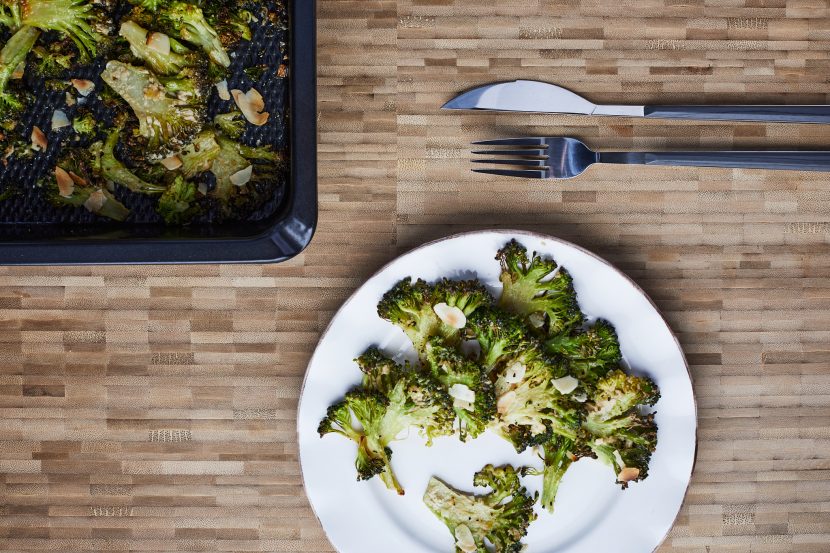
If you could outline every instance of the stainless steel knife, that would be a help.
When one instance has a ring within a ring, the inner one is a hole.
[[[805,123],[830,123],[830,105],[662,105],[658,106],[612,105],[598,105],[562,87],[538,81],[518,80],[486,85],[471,90],[446,103],[441,109],[462,110],[483,110],[616,116],[682,119]]]

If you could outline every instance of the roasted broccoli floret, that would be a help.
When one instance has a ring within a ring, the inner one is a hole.
[[[525,469],[524,474],[540,475],[544,478],[540,503],[549,513],[554,513],[556,495],[560,484],[569,467],[582,456],[592,456],[594,454],[581,452],[575,441],[555,434],[550,439],[539,446],[541,457],[544,463],[543,469]]]
[[[25,26],[17,30],[0,51],[0,122],[4,128],[9,129],[15,127],[20,112],[25,108],[26,102],[25,95],[12,93],[8,90],[9,84],[18,66],[25,61],[28,54],[33,48],[42,31],[31,27]]]
[[[216,31],[206,19],[201,8],[189,3],[178,1],[172,1],[158,9],[158,13],[162,20],[178,32],[181,39],[201,48],[216,65],[225,68],[230,66],[231,60]]]
[[[182,160],[181,173],[188,179],[192,178],[211,169],[215,160],[219,156],[221,149],[216,139],[216,134],[210,130],[206,130],[199,134],[194,141],[177,155]]]
[[[17,31],[22,25],[22,19],[20,6],[20,2],[17,0],[0,0],[0,25],[7,27],[13,32]]]
[[[529,346],[529,341],[527,337],[527,330],[521,318],[496,308],[487,307],[476,310],[468,319],[468,326],[472,335],[478,342],[481,348],[480,361],[487,370],[492,370],[507,360],[511,360],[523,350]]]
[[[237,140],[242,137],[246,129],[247,122],[241,112],[237,110],[231,112],[217,115],[214,119],[214,124],[221,130],[223,134],[232,139]]]
[[[251,40],[252,36],[250,25],[255,19],[254,15],[244,8],[236,1],[219,1],[205,2],[202,7],[208,23],[215,29],[224,48],[229,51],[237,48],[241,40]]]
[[[218,199],[226,213],[231,213],[235,202],[240,199],[242,191],[249,191],[249,183],[275,178],[279,169],[284,162],[282,154],[266,147],[249,147],[229,139],[217,134],[216,139],[220,149],[213,162],[211,169],[216,178],[216,185],[211,194]]]
[[[606,321],[600,320],[586,330],[579,330],[568,333],[564,333],[548,338],[545,342],[545,347],[550,353],[558,355],[567,360],[571,373],[587,386],[592,386],[610,370],[618,365],[622,358],[619,342],[615,331],[612,325]]]
[[[587,439],[587,445],[600,460],[613,467],[619,484],[624,488],[632,481],[637,481],[647,477],[649,460],[656,446],[657,428],[653,414],[643,415],[640,410],[641,405],[653,406],[659,399],[660,395],[656,385],[648,378],[629,375],[620,370],[614,370],[598,382],[596,390],[586,405],[587,410],[583,427],[591,437]]]
[[[456,349],[445,346],[440,336],[434,336],[427,344],[425,348],[427,364],[434,377],[442,384],[453,399],[453,407],[459,421],[459,436],[464,442],[468,437],[475,438],[485,431],[496,413],[496,400],[493,385],[489,378],[487,370],[480,365],[464,357]]]
[[[148,159],[163,159],[175,153],[193,141],[194,137],[202,130],[205,108],[202,104],[193,105],[175,96],[168,94],[163,85],[153,74],[146,69],[133,66],[117,61],[110,61],[102,75],[103,80],[129,104],[139,122],[139,136],[146,141]]]
[[[65,75],[67,71],[73,67],[73,63],[74,53],[66,52],[62,47],[62,42],[52,42],[48,47],[42,46],[37,46],[33,48],[34,60],[33,66],[36,73],[40,76],[47,79],[54,79]]]
[[[197,185],[180,175],[169,185],[160,198],[157,208],[158,214],[162,216],[166,224],[171,225],[184,225],[191,221],[193,217],[199,213],[199,208],[197,204]]]
[[[497,414],[493,427],[496,432],[511,442],[519,453],[528,447],[544,443],[555,434],[575,440],[581,417],[579,403],[574,400],[571,394],[574,390],[576,382],[561,364],[546,356],[539,345],[529,341],[527,347],[500,368],[494,376],[497,399]]]
[[[132,54],[145,62],[156,75],[163,76],[177,75],[184,69],[197,63],[196,58],[188,49],[164,33],[149,31],[133,21],[127,20],[121,24],[119,34],[129,43]]]
[[[129,169],[116,157],[115,150],[120,138],[121,128],[115,128],[109,132],[108,136],[102,147],[101,168],[104,177],[115,184],[126,188],[137,193],[151,195],[156,195],[164,193],[167,188],[163,185],[149,183],[144,181],[136,175]]]
[[[378,305],[378,315],[403,329],[423,359],[426,344],[432,336],[439,336],[448,344],[457,343],[460,339],[460,329],[466,325],[466,317],[470,316],[477,308],[492,301],[486,289],[476,280],[458,281],[444,280],[434,285],[430,285],[420,279],[414,283],[408,277],[397,284],[384,295]],[[439,316],[435,309],[442,310],[455,318],[449,319],[453,324],[447,324]]]
[[[448,528],[454,539],[456,553],[487,553],[491,551],[498,553],[518,553],[524,549],[521,540],[526,534],[528,526],[537,518],[532,508],[537,498],[531,496],[521,484],[516,470],[510,466],[496,467],[488,465],[474,475],[474,486],[489,487],[493,490],[487,495],[471,495],[459,492],[434,477],[430,480],[423,498],[425,504]],[[495,548],[489,549],[485,540],[489,541]]]
[[[498,305],[511,312],[527,317],[530,324],[541,332],[553,335],[581,326],[584,317],[579,308],[571,277],[564,268],[557,269],[557,264],[553,259],[541,257],[535,253],[529,260],[526,248],[513,239],[497,253],[496,259],[501,263],[501,271],[500,279],[503,284],[503,290]]]
[[[101,174],[100,159],[94,149],[80,148],[64,148],[54,173],[45,177],[45,186],[48,198],[55,204],[77,207],[83,207],[97,215],[119,221],[124,221],[131,212],[107,190],[105,181]]]
[[[411,427],[417,428],[430,445],[434,437],[450,435],[454,432],[453,423],[455,417],[450,397],[439,383],[428,374],[414,372],[397,364],[375,348],[371,348],[356,360],[364,375],[363,386],[347,394],[343,401],[331,407],[319,427],[320,436],[330,432],[337,432],[355,441],[358,445],[358,456],[356,462],[359,479],[367,479],[378,474],[388,488],[396,490],[400,495],[404,492],[394,475],[390,463],[391,451],[389,444],[400,437]],[[361,425],[363,431],[355,431],[351,425],[352,414]]]
[[[24,26],[32,27],[45,31],[57,31],[63,34],[74,42],[80,53],[82,60],[89,61],[95,56],[98,50],[98,44],[105,39],[95,28],[100,22],[94,8],[88,0],[2,0],[5,15],[2,19],[3,23],[14,29]]]
[[[93,114],[89,111],[81,108],[76,114],[73,120],[73,130],[80,135],[89,137],[97,135],[98,132],[99,122]]]

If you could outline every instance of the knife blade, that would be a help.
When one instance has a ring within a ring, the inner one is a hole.
[[[562,87],[544,82],[527,80],[519,80],[481,86],[464,93],[446,103],[441,109],[456,110],[478,110],[591,115],[706,120],[808,123],[830,123],[830,106],[826,105],[661,105],[657,106],[641,105],[606,105],[596,104]]]

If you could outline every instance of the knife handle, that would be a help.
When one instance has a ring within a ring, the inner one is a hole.
[[[598,163],[655,165],[664,166],[680,166],[766,169],[779,170],[816,171],[830,171],[830,152],[824,151],[701,151],[697,152],[598,152]]]
[[[740,121],[775,122],[804,123],[830,123],[830,105],[722,105],[670,105],[666,106],[644,106],[644,116],[650,118],[663,118],[705,120]]]

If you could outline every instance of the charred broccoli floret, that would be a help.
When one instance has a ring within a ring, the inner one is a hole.
[[[167,188],[166,186],[145,182],[124,165],[116,156],[115,149],[118,145],[121,129],[115,128],[109,132],[108,136],[102,147],[101,170],[104,177],[118,186],[122,186],[136,193],[151,195],[156,195],[164,193]]]
[[[90,137],[97,135],[99,127],[99,122],[93,114],[89,111],[82,108],[75,114],[72,125],[74,131],[80,135]]]
[[[440,336],[434,336],[427,344],[425,349],[428,366],[434,377],[442,384],[453,399],[453,407],[459,421],[459,436],[464,442],[468,437],[475,438],[485,431],[495,415],[496,409],[496,400],[493,386],[485,369],[477,363],[465,358],[453,348],[445,346]]]
[[[611,324],[606,321],[600,320],[586,330],[579,330],[568,333],[564,333],[548,338],[545,342],[545,346],[548,351],[567,360],[571,372],[582,382],[588,386],[592,386],[610,370],[618,365],[622,358],[620,347],[616,332]]]
[[[474,486],[493,488],[488,495],[471,495],[459,492],[434,477],[430,480],[423,498],[425,504],[448,528],[454,539],[456,553],[486,553],[491,550],[486,545],[486,539],[494,546],[495,553],[517,553],[523,550],[521,539],[526,535],[528,526],[537,518],[532,508],[537,498],[531,496],[521,484],[516,470],[510,466],[496,467],[488,465],[474,475]]]
[[[61,42],[53,42],[48,47],[44,46],[37,46],[32,49],[34,56],[34,60],[33,67],[36,74],[46,79],[53,79],[61,77],[74,66],[73,59],[75,54],[65,51]]]
[[[177,152],[190,143],[202,129],[205,109],[203,104],[193,105],[167,93],[163,84],[148,70],[116,61],[110,61],[102,75],[103,80],[129,104],[139,122],[139,134],[146,142],[148,158],[162,159]]]
[[[31,27],[25,26],[17,30],[0,51],[0,122],[4,128],[9,129],[15,127],[20,112],[25,108],[26,102],[25,95],[12,93],[8,90],[9,84],[18,66],[25,61],[28,54],[33,48],[42,31]]]
[[[221,149],[216,139],[216,134],[210,130],[206,130],[199,134],[194,141],[190,144],[181,152],[178,155],[182,162],[182,167],[178,170],[188,179],[192,178],[211,169],[215,160],[219,156]]]
[[[189,3],[178,1],[172,1],[158,8],[158,14],[163,21],[178,32],[181,39],[201,48],[216,65],[225,68],[230,66],[231,60],[217,32],[206,19],[201,8]]]
[[[118,221],[124,221],[131,212],[122,204],[107,190],[105,181],[101,174],[100,160],[94,150],[79,148],[64,148],[54,173],[45,178],[45,186],[48,198],[55,204],[77,207],[84,207],[89,211],[98,215]]]
[[[4,18],[0,18],[2,22],[11,28],[15,29],[25,26],[36,28],[45,31],[58,31],[73,41],[84,61],[89,61],[95,56],[98,50],[98,44],[105,39],[96,29],[96,25],[100,24],[93,5],[87,0],[2,0]]]
[[[491,299],[485,288],[476,280],[456,281],[445,279],[434,285],[430,285],[420,279],[414,283],[408,277],[397,284],[384,295],[378,305],[378,315],[400,327],[409,337],[419,354],[423,357],[427,342],[434,336],[439,336],[448,344],[457,343],[460,339],[460,331],[466,324],[466,319],[479,307],[490,303]],[[450,313],[455,318],[442,320],[435,309]],[[448,324],[445,320],[451,320],[452,324]]]
[[[492,370],[505,361],[512,359],[529,345],[526,328],[520,318],[497,308],[482,308],[475,311],[468,319],[468,324],[471,334],[479,343],[481,350],[480,361],[487,370]]]
[[[637,481],[647,477],[649,460],[656,446],[657,428],[653,414],[643,415],[640,411],[640,405],[653,406],[660,399],[659,391],[653,382],[648,378],[629,375],[620,370],[614,370],[598,382],[595,392],[586,405],[587,412],[582,426],[589,434],[588,446],[599,459],[613,467],[619,484],[624,488],[632,481]]]
[[[132,20],[127,20],[121,24],[119,35],[128,41],[132,54],[146,63],[153,72],[160,76],[179,74],[182,70],[195,64],[197,58],[185,47],[164,33],[148,31]]]
[[[169,185],[160,198],[157,208],[157,211],[168,225],[184,225],[191,221],[193,217],[199,213],[199,208],[197,204],[197,185],[180,175]]]
[[[498,305],[509,311],[527,317],[532,326],[551,335],[561,333],[580,326],[584,317],[579,308],[571,277],[564,268],[557,269],[558,265],[553,259],[541,257],[535,253],[529,259],[525,247],[513,239],[497,253],[496,259],[500,262],[502,271],[500,277],[504,287]]]
[[[247,123],[244,117],[240,111],[236,110],[231,112],[217,115],[214,119],[214,124],[228,137],[235,140],[239,139],[245,132]]]
[[[397,439],[411,427],[419,429],[430,445],[434,437],[453,434],[454,414],[450,397],[442,387],[427,374],[412,372],[388,359],[373,347],[358,358],[357,362],[364,374],[364,386],[348,393],[343,401],[332,406],[318,428],[321,436],[335,431],[358,443],[358,454],[356,462],[359,479],[368,479],[378,474],[387,487],[403,494],[403,490],[394,475],[390,462],[392,451],[388,444]],[[352,415],[361,425],[363,431],[355,431],[351,425]]]

